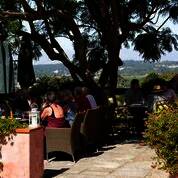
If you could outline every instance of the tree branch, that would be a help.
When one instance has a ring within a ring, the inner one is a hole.
[[[71,15],[67,12],[63,12],[58,10],[57,13],[62,20],[66,22],[67,25],[72,32],[73,34],[74,46],[76,58],[79,60],[80,66],[81,68],[86,69],[86,46],[83,40],[83,38],[79,29],[77,25]]]
[[[0,19],[17,19],[29,21],[30,20],[40,20],[41,15],[35,11],[33,13],[25,12],[24,13],[20,12],[4,11],[3,10],[0,14]]]
[[[34,13],[36,12],[30,7],[30,6],[27,2],[26,0],[19,0],[21,3],[23,7],[25,12]]]
[[[170,18],[170,16],[168,16],[164,21],[157,29],[156,31],[159,31],[165,24]]]
[[[70,70],[74,73],[78,73],[80,70],[75,66],[71,63],[69,59],[65,53],[62,48],[60,49],[59,53],[56,53],[51,44],[51,43],[48,42],[45,37],[41,35],[36,32],[32,34],[31,34],[27,32],[21,31],[20,30],[19,35],[26,36],[33,40],[34,42],[35,40],[35,43],[39,44],[49,57],[52,60],[56,60],[60,61]]]

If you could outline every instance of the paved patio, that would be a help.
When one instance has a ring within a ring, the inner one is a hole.
[[[169,177],[168,173],[154,168],[154,162],[152,158],[155,156],[154,151],[147,146],[141,146],[138,142],[134,142],[124,141],[126,142],[111,145],[103,148],[102,150],[94,154],[89,157],[80,159],[77,163],[74,163],[69,159],[65,161],[57,160],[53,160],[48,163],[45,167],[45,171],[44,178],[167,178]]]

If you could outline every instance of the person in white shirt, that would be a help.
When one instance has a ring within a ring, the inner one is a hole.
[[[164,91],[163,95],[168,102],[173,103],[176,101],[176,95],[175,91],[171,88],[170,87],[169,82],[165,82],[165,84],[163,86]]]

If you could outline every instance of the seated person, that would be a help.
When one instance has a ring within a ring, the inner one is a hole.
[[[22,115],[23,112],[31,110],[31,109],[28,102],[27,97],[27,91],[25,90],[18,90],[15,94],[15,96],[12,102],[13,108],[14,113],[19,113],[17,114]]]
[[[137,79],[133,79],[130,84],[130,88],[127,92],[125,96],[125,101],[127,105],[136,104],[143,104],[144,99],[142,91],[140,87],[139,82]]]
[[[73,123],[74,122],[75,116],[76,115],[74,111],[70,108],[70,105],[66,102],[64,100],[63,104],[62,109],[63,107],[65,119],[68,123],[70,126],[71,128]]]
[[[68,122],[70,126],[71,127],[75,118],[76,112],[77,110],[76,105],[72,92],[70,90],[66,89],[67,90],[63,90],[62,93],[61,101],[58,102],[61,104],[61,105],[64,111],[65,119]]]
[[[152,91],[150,95],[149,94],[147,98],[148,112],[157,112],[157,111],[159,108],[159,106],[163,106],[166,102],[167,104],[167,101],[164,95],[164,92],[162,84],[155,84],[153,87]]]
[[[64,112],[62,108],[59,104],[56,103],[56,96],[54,92],[48,92],[46,98],[46,102],[43,104],[41,114],[40,114],[42,121],[42,125],[49,127],[54,127],[58,128],[67,127],[67,125],[64,118]]]
[[[68,90],[63,90],[62,95],[63,95],[61,99],[62,102],[63,100],[65,104],[66,103],[68,106],[72,111],[72,112],[76,113],[77,107],[75,101],[75,99],[71,91],[67,89]]]
[[[76,87],[74,91],[76,106],[77,108],[77,112],[85,112],[89,109],[91,109],[91,106],[88,99],[86,98],[84,93],[83,92],[82,87]]]
[[[96,109],[97,107],[96,101],[93,95],[91,95],[88,88],[86,87],[82,87],[82,90],[85,97],[86,97],[90,104],[91,109]]]
[[[169,82],[165,82],[165,84],[163,86],[164,91],[163,95],[165,98],[169,103],[174,103],[176,100],[176,95],[175,91],[171,88]]]
[[[145,108],[140,106],[136,106],[136,107],[132,104],[143,104],[144,100],[143,94],[139,84],[139,81],[137,79],[133,79],[130,84],[130,88],[127,92],[125,97],[125,101],[128,106],[129,106],[128,109],[129,113],[133,116],[133,120],[132,121],[133,127],[137,135],[142,137],[142,132],[143,132],[145,128],[144,127],[144,119],[146,116],[145,112],[146,112]],[[130,107],[130,106],[134,106],[135,107]]]
[[[11,108],[9,102],[5,100],[4,101],[0,101],[0,118],[3,119],[8,118],[10,116],[11,118],[10,111],[11,113]]]

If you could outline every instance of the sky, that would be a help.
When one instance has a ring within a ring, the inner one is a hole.
[[[122,60],[138,60],[143,61],[143,58],[139,55],[140,54],[132,49],[134,48],[127,49],[123,48],[121,51],[120,56]],[[74,50],[72,44],[70,40],[63,38],[59,38],[58,40],[61,45],[66,53],[71,60],[73,55],[74,54]],[[51,61],[45,53],[43,50],[42,53],[43,54],[39,61],[33,63],[36,64],[55,64],[60,62],[58,61]],[[165,55],[161,56],[161,61],[164,60],[177,60],[178,62],[178,51],[174,51],[170,53],[168,53]],[[178,34],[178,24],[176,25],[173,24],[169,22],[165,25],[171,28],[173,32],[174,33]]]

